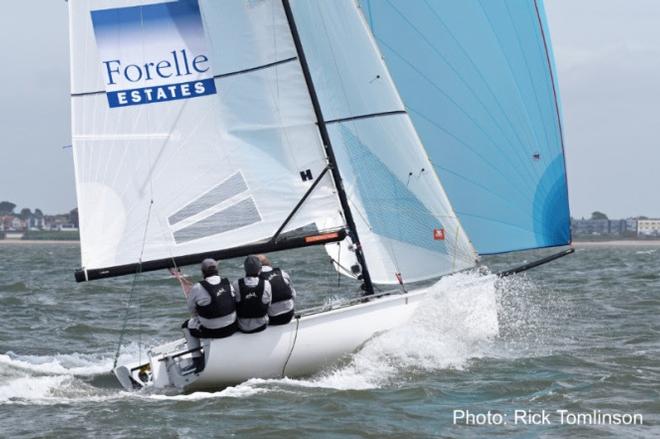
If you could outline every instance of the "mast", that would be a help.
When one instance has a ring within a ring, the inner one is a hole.
[[[362,276],[367,295],[373,294],[374,290],[366,263],[359,240],[356,226],[354,220],[343,185],[341,175],[337,165],[335,156],[317,95],[314,86],[297,28],[295,22],[289,0],[282,0],[283,6],[303,72],[313,106],[319,129],[329,163],[331,171],[337,190],[340,202],[349,230],[349,235],[355,245],[355,251],[357,259],[361,266]]]

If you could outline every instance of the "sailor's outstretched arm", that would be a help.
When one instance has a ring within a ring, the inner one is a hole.
[[[183,291],[185,296],[188,296],[193,285],[193,284],[189,279],[184,276],[180,269],[176,268],[169,268],[169,272],[178,280]]]

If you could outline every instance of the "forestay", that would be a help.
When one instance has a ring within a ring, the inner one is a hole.
[[[553,76],[553,57],[541,0],[509,0],[487,1],[423,0],[402,2],[393,0],[359,0],[408,111],[464,227],[479,253],[484,254],[568,244],[571,240],[565,166],[557,82]]]
[[[397,283],[397,273],[406,281],[418,281],[457,271],[475,265],[476,255],[449,202],[400,99],[376,45],[355,2],[351,0],[317,1],[294,0],[291,5],[329,134],[372,280],[377,283]],[[337,256],[335,244],[328,251]]]
[[[280,1],[213,1],[181,0],[167,3],[139,0],[73,0],[69,2],[70,14],[72,113],[73,144],[81,234],[82,265],[88,270],[200,254],[270,239],[328,165],[302,71]],[[326,173],[299,211],[282,232],[336,230],[345,226],[330,173]]]

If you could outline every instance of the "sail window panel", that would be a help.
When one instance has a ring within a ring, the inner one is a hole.
[[[366,28],[366,24],[354,1],[350,0],[316,1],[293,0],[291,4],[316,91],[321,105],[323,116],[326,121],[403,110],[403,106],[374,42]]]
[[[297,56],[281,0],[263,0],[255,1],[249,0],[231,1],[201,0],[200,5],[206,28],[214,73],[220,75],[256,68],[292,58]]]
[[[212,189],[168,218],[169,224],[173,225],[198,214],[248,190],[245,180],[240,172],[238,172],[228,178],[228,179]]]
[[[412,120],[456,210],[478,251],[485,254],[565,244],[570,242],[569,213],[557,86],[552,74],[552,54],[541,1],[457,2],[442,0],[431,2],[384,2],[361,0],[370,25]]]
[[[200,221],[174,232],[174,237],[177,243],[201,239],[214,235],[236,230],[241,228],[261,221],[261,217],[253,198],[247,198]]]
[[[377,118],[357,120],[333,124],[328,127],[333,147],[356,222],[360,239],[371,275],[376,283],[396,283],[396,273],[401,273],[406,281],[422,280],[453,272],[474,265],[476,256],[452,209],[436,176],[433,172],[407,115],[391,115]],[[434,230],[444,229],[447,237],[442,240],[434,239]]]

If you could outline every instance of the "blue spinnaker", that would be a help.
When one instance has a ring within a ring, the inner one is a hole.
[[[569,244],[571,240],[568,200],[559,97],[548,30],[541,0],[418,0],[414,1],[380,0],[359,0],[401,97],[435,169],[470,239],[480,255]]]

